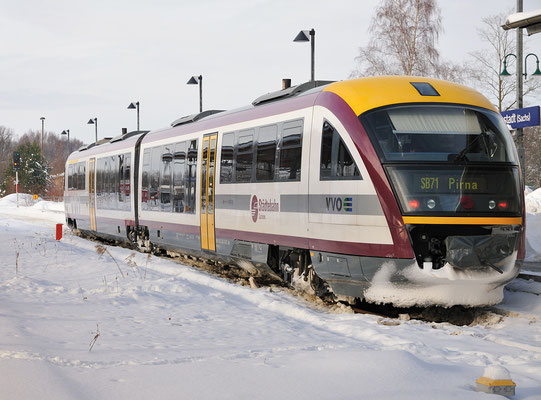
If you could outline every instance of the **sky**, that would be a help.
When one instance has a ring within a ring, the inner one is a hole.
[[[293,39],[300,30],[314,28],[316,32],[316,79],[337,80],[347,79],[355,68],[359,48],[368,43],[370,21],[380,0],[301,0],[297,1],[275,0],[208,0],[104,1],[54,0],[46,2],[38,0],[0,1],[0,124],[12,129],[19,137],[30,129],[41,130],[40,117],[45,117],[45,131],[58,133],[69,128],[71,137],[87,143],[94,141],[94,126],[86,124],[90,118],[98,118],[98,138],[118,136],[124,127],[130,131],[136,129],[136,112],[126,108],[131,102],[140,101],[141,130],[166,127],[177,118],[199,112],[199,94],[197,86],[185,84],[192,75],[203,75],[203,109],[230,109],[246,105],[261,95],[281,88],[281,78],[291,78],[293,86],[310,79],[310,47],[308,43],[294,43]],[[440,0],[444,30],[438,43],[442,58],[458,63],[467,60],[470,52],[488,47],[476,36],[483,17],[515,9],[515,0]],[[525,38],[525,46],[541,55],[541,34]],[[541,9],[541,0],[524,0],[524,11]],[[527,97],[524,104],[535,105]]]

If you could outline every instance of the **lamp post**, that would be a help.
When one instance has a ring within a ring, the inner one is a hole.
[[[530,75],[535,76],[539,76],[541,75],[541,71],[539,68],[539,59],[537,55],[533,53],[528,53],[524,59],[524,71],[523,73],[524,79],[527,79],[528,74],[527,73],[527,61],[528,57],[532,56],[535,57],[536,61],[536,70]],[[512,53],[508,53],[504,58],[503,65],[503,69],[501,73],[500,72],[500,76],[505,77],[512,75],[507,71],[507,59],[509,56],[513,56],[516,60],[516,55]]]
[[[517,43],[517,55],[510,53],[504,56],[503,69],[499,76],[506,77],[511,75],[507,70],[507,58],[513,56],[517,61],[517,68],[516,72],[517,78],[516,104],[518,109],[523,108],[523,78],[527,79],[527,61],[528,57],[532,56],[536,58],[536,70],[530,75],[535,76],[540,76],[541,72],[539,68],[539,58],[533,53],[528,53],[524,59],[524,63],[522,63],[522,36],[520,39],[520,47]],[[516,145],[523,178],[525,181],[525,155],[523,139],[523,128],[516,128]],[[524,72],[522,72],[522,65],[524,65]],[[522,29],[517,29],[518,31]],[[519,41],[517,37],[517,42]]]
[[[315,29],[308,30],[301,30],[298,34],[293,41],[296,42],[304,42],[311,41],[311,81],[315,81]]]
[[[70,135],[69,137],[70,132],[69,129],[67,130],[63,130],[61,133],[61,135],[67,135],[68,149],[68,155],[71,151],[70,150]]]
[[[96,116],[94,119],[89,119],[88,123],[86,124],[94,124],[95,126],[95,141],[97,144],[98,138],[98,132],[97,134],[98,126],[98,120]]]
[[[44,125],[45,117],[42,117],[40,118],[41,122],[41,144],[40,149],[41,155],[43,158],[43,149],[44,131]]]
[[[192,76],[187,83],[188,84],[198,84],[199,86],[200,108],[199,110],[201,113],[203,109],[202,102],[202,79],[203,79],[202,75],[198,75],[200,76]]]
[[[137,111],[137,131],[141,130],[140,129],[139,108],[140,104],[138,100],[137,102],[133,103],[133,102],[126,108],[131,109],[136,109]]]

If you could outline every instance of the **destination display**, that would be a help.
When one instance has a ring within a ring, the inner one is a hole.
[[[422,174],[413,174],[414,188],[414,192],[419,193],[484,193],[488,191],[487,182],[485,177],[464,177],[461,175],[444,175]]]

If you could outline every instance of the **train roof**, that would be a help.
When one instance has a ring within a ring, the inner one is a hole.
[[[83,146],[70,154],[67,161],[76,159],[78,157],[95,155],[97,148],[99,152],[106,152],[110,150],[115,150],[127,147],[129,147],[131,142],[137,140],[141,136],[149,132],[148,130],[140,131],[133,131],[114,137],[106,137],[101,139],[97,142],[94,142]]]
[[[205,121],[248,110],[272,103],[323,91],[327,91],[336,94],[346,101],[357,115],[369,110],[392,104],[430,102],[467,104],[497,111],[491,102],[480,93],[466,86],[434,78],[407,76],[375,76],[342,81],[312,81],[277,91],[268,93],[258,97],[250,105],[240,108],[226,111],[222,110],[206,110],[201,113],[183,117],[170,124],[174,127],[199,121]]]
[[[416,103],[454,103],[471,105],[496,111],[495,107],[480,93],[466,86],[434,78],[407,76],[374,76],[336,82],[332,81],[312,81],[281,90],[268,93],[258,97],[249,105],[239,108],[226,111],[222,110],[206,110],[201,113],[181,117],[171,123],[171,127],[153,130],[148,137],[152,141],[157,139],[156,134],[159,136],[173,128],[185,125],[196,125],[216,119],[231,116],[235,114],[253,110],[266,105],[325,91],[333,93],[342,98],[351,108],[357,116],[369,110],[393,104]],[[144,135],[150,131],[133,131],[113,138],[107,138],[80,148],[77,153],[92,149],[100,145],[100,151],[105,151],[113,144]]]
[[[334,93],[346,101],[355,113],[359,115],[369,110],[392,104],[433,102],[440,103],[454,103],[471,105],[497,111],[487,98],[473,89],[459,84],[432,78],[408,76],[377,76],[337,82],[328,85],[322,90]]]

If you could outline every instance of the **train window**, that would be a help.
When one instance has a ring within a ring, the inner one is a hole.
[[[197,140],[191,140],[189,143],[187,158],[185,177],[186,197],[186,206],[185,211],[188,213],[195,213],[196,195],[196,182],[197,160]]]
[[[69,166],[68,164],[67,189],[70,190],[71,190],[72,186],[73,170],[73,166],[71,163]]]
[[[117,173],[118,175],[119,189],[117,194],[118,202],[121,203],[118,208],[122,209],[124,208],[123,203],[125,202],[124,181],[124,156],[125,155],[121,154],[118,157],[118,163],[119,167]]]
[[[76,189],[79,190],[84,190],[85,188],[85,163],[83,162],[77,164],[77,182]]]
[[[105,158],[104,163],[104,169],[103,173],[104,181],[104,201],[107,205],[109,201],[110,185],[110,171],[109,173],[110,167],[110,163],[109,158]]]
[[[511,138],[505,125],[499,114],[493,112],[467,108],[460,106],[425,105],[421,106],[395,106],[367,113],[361,119],[382,161],[403,161],[407,162],[422,161],[436,161],[454,164],[458,162],[516,162]]]
[[[73,167],[72,185],[71,188],[72,190],[76,190],[77,189],[78,177],[78,164],[74,164]]]
[[[149,186],[150,178],[149,180],[150,168],[150,149],[145,149],[143,156],[142,179],[141,186],[142,196],[141,200],[142,206],[142,210],[148,210],[149,208],[148,204],[149,194]]]
[[[101,158],[97,160],[96,171],[96,206],[98,209],[102,207],[102,203],[103,181],[103,158],[102,160]]]
[[[126,202],[125,209],[130,211],[131,207],[131,156],[128,152],[124,156],[124,181],[123,179],[124,184],[123,186],[125,202]]]
[[[222,143],[221,155],[220,176],[220,183],[230,183],[234,182],[233,177],[234,144],[235,140],[235,132],[223,134]]]
[[[109,164],[109,200],[108,207],[111,209],[117,209],[117,201],[119,188],[118,181],[118,156],[111,156]]]
[[[236,182],[251,182],[253,161],[253,143],[254,129],[248,129],[250,130],[240,131],[237,147],[236,168],[235,167]]]
[[[149,210],[159,210],[160,194],[159,190],[160,178],[160,173],[162,162],[161,160],[162,148],[161,146],[151,148],[151,161],[149,179],[149,195],[148,202]]]
[[[336,129],[325,120],[323,126],[321,146],[320,171],[320,180],[351,180],[362,179],[359,171],[351,155]]]
[[[202,163],[203,167],[201,171],[201,208],[202,212],[206,213],[207,205],[207,197],[206,199],[207,192],[206,188],[207,182],[207,175],[206,177],[207,169],[207,161],[208,145],[208,141],[203,141],[202,146],[203,146],[202,151]]]
[[[163,147],[162,161],[162,165],[160,179],[160,195],[161,211],[167,212],[171,212],[171,173],[173,156],[174,144],[170,144]]]
[[[256,181],[270,181],[274,180],[275,168],[275,161],[277,142],[277,134],[278,130],[277,125],[269,125],[271,126],[260,127],[258,133],[258,138],[256,154]]]
[[[301,177],[301,164],[302,140],[303,120],[296,120],[283,123],[282,128],[280,146],[279,164],[278,179],[281,181],[299,181]]]
[[[187,145],[186,141],[181,143],[176,143],[175,146],[173,156],[173,164],[172,171],[173,175],[172,182],[173,186],[172,199],[172,206],[173,212],[182,213],[185,211],[186,202],[185,197],[185,186],[184,181],[186,158],[186,149]]]
[[[80,162],[75,164],[71,164],[68,166],[67,189],[70,190],[85,190],[85,162]]]

